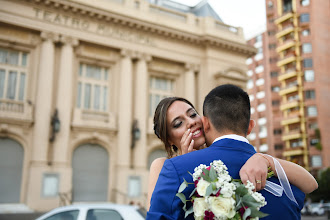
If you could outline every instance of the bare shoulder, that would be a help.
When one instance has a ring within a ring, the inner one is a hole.
[[[158,170],[160,173],[161,168],[162,168],[164,163],[167,158],[163,157],[159,158],[156,158],[152,163],[150,167],[150,171],[154,171]]]

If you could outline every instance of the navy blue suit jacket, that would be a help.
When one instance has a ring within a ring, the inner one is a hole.
[[[239,172],[241,168],[250,157],[256,152],[253,146],[247,143],[240,141],[226,138],[217,141],[209,147],[205,149],[196,151],[166,160],[161,171],[152,196],[150,209],[147,215],[147,220],[166,219],[184,219],[183,203],[181,201],[176,195],[178,189],[184,178],[188,182],[193,182],[191,175],[187,172],[194,173],[194,168],[201,164],[209,165],[214,160],[222,160],[228,168],[229,174],[235,179],[239,179]],[[293,202],[283,193],[282,197],[277,197],[264,190],[259,191],[261,192],[267,201],[267,205],[261,208],[261,211],[269,214],[270,215],[262,219],[273,220],[287,220],[300,219],[301,217],[300,212],[303,206],[305,194],[296,187],[291,185],[293,193],[299,205],[299,206]],[[189,187],[185,189],[183,193],[188,197],[194,188],[193,184],[189,184]],[[276,177],[273,177],[268,180],[276,183],[280,183]],[[185,219],[194,219],[192,214]]]

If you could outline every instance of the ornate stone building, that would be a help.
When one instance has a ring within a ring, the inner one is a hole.
[[[162,145],[153,133],[152,120],[154,110],[161,98],[168,96],[183,96],[190,100],[200,109],[205,95],[214,86],[225,83],[233,83],[245,88],[247,77],[245,60],[255,53],[255,49],[246,44],[241,28],[231,27],[211,16],[204,17],[155,5],[143,0],[0,0],[0,184],[0,203],[22,204],[36,211],[45,211],[58,206],[72,202],[97,201],[106,201],[118,203],[128,203],[132,201],[145,205],[148,179],[148,168],[153,159],[163,154]],[[198,7],[204,6],[208,2],[202,1]]]

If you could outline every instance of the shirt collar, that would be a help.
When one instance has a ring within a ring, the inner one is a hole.
[[[234,134],[230,134],[228,135],[224,135],[217,138],[212,142],[215,143],[215,142],[220,140],[223,139],[227,138],[228,139],[232,139],[244,142],[249,144],[249,142],[245,137],[238,135]]]

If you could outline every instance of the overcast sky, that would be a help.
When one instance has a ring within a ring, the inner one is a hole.
[[[218,14],[223,21],[227,24],[238,27],[243,27],[244,33],[245,38],[248,39],[264,31],[265,29],[266,23],[265,0],[208,0],[209,3]],[[192,6],[196,5],[201,0],[173,0],[187,5]]]

